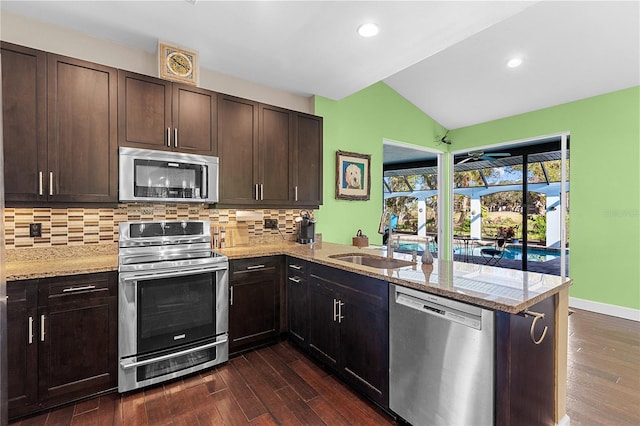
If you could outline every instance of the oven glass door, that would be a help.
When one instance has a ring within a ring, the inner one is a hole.
[[[140,159],[134,159],[134,194],[136,198],[158,198],[162,199],[173,198],[202,199],[208,197],[206,185],[207,165]]]
[[[137,340],[138,354],[147,353],[193,342],[216,335],[216,305],[215,272],[209,272],[168,278],[159,278],[137,281],[137,299],[138,303],[137,324],[138,333]]]

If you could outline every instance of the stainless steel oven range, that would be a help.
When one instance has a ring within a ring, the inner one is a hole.
[[[211,251],[210,221],[155,221],[119,223],[119,364],[118,391],[123,392],[157,383],[214,366],[228,360],[228,258]]]

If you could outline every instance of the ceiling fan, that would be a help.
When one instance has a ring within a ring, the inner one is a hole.
[[[449,139],[447,139],[447,136],[449,132],[448,129],[443,136],[439,138],[438,138],[433,142],[436,142],[444,144],[451,145],[452,141]]]
[[[506,153],[484,153],[484,151],[471,151],[467,153],[467,157],[457,163],[457,164],[461,164],[472,160],[474,161],[483,160],[490,161],[494,161],[498,158],[495,157],[507,157],[512,154]]]

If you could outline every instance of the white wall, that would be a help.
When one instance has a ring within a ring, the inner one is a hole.
[[[152,76],[158,76],[158,62],[156,52],[151,53],[125,46],[106,39],[101,39],[4,11],[2,11],[0,18],[0,40],[37,49],[77,58],[117,68]],[[210,70],[200,68],[200,87],[218,92],[232,95],[302,112],[313,113],[314,106],[313,97],[305,97],[236,78]]]

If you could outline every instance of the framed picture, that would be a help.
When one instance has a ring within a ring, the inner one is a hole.
[[[336,198],[350,200],[370,200],[370,155],[341,151],[336,151],[336,175],[337,179],[336,186]]]

